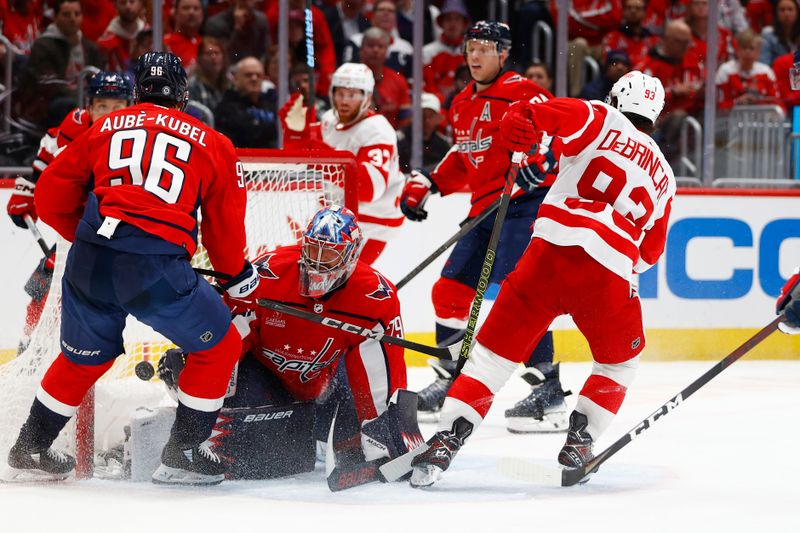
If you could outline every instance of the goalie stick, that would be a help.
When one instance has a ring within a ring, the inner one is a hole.
[[[506,174],[504,188],[500,197],[500,201],[497,213],[492,229],[476,290],[476,294],[473,300],[466,328],[460,350],[455,376],[459,375],[470,354],[473,338],[476,328],[481,305],[488,285],[500,238],[501,232],[508,209],[516,175],[524,153],[520,152],[514,152],[511,159],[511,164]]]
[[[31,216],[26,214],[23,218],[27,227],[36,240],[44,255],[47,259],[51,254],[51,248],[47,244]]]
[[[440,359],[451,360],[456,360],[459,354],[457,343],[443,348],[428,346],[401,338],[392,336],[360,326],[329,317],[312,313],[286,305],[276,301],[267,299],[257,299],[256,303],[260,306],[324,325],[329,327],[387,343],[396,345],[423,353]]]
[[[781,314],[740,346],[648,416],[584,466],[576,469],[563,469],[536,464],[520,458],[505,458],[498,461],[498,470],[510,477],[539,484],[557,486],[573,486],[595,471],[606,461],[620,450],[647,430],[658,420],[672,411],[707,383],[773,333],[783,318]]]
[[[460,223],[460,230],[452,236],[433,252],[396,284],[397,291],[407,284],[431,263],[451,246],[469,232],[498,208],[502,198],[498,198],[473,219],[466,219]]]

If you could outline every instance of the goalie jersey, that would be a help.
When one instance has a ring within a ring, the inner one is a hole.
[[[406,371],[403,348],[371,339],[257,306],[255,320],[250,321],[250,330],[243,339],[243,355],[249,352],[270,372],[275,375],[294,398],[303,401],[318,398],[326,388],[339,364],[345,364],[359,422],[376,418],[386,410],[389,399],[396,389],[406,387]],[[394,286],[372,267],[360,261],[346,283],[318,300],[298,294],[300,245],[279,248],[260,257],[254,264],[259,272],[260,283],[253,297],[270,299],[306,311],[344,321],[393,336],[403,337],[399,300]]]

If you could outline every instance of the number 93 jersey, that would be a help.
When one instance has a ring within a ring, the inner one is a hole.
[[[601,102],[564,98],[558,98],[532,107],[532,120],[537,128],[561,138],[563,145],[558,176],[541,206],[534,227],[534,235],[559,246],[580,246],[599,263],[629,282],[634,272],[642,272],[654,264],[663,252],[672,199],[677,188],[672,170],[658,147],[651,137],[635,128],[631,122],[616,109]]]
[[[225,273],[238,274],[244,261],[246,192],[242,167],[228,139],[185,113],[149,103],[143,103],[104,116],[64,150],[44,172],[37,183],[35,200],[40,217],[68,240],[73,241],[89,193],[96,195],[100,217],[113,217],[184,249],[190,257],[198,246],[198,209],[202,209],[202,238],[214,268]]]

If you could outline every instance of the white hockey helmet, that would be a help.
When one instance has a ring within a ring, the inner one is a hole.
[[[633,70],[621,77],[612,87],[605,102],[615,107],[622,113],[632,113],[650,120],[654,125],[665,105],[665,91],[660,80],[639,71]]]
[[[373,74],[371,69],[364,64],[358,63],[345,63],[336,69],[332,77],[329,96],[331,104],[333,104],[333,95],[334,89],[338,87],[361,90],[365,93],[358,116],[364,113],[370,105],[370,97],[374,90],[375,83]],[[334,113],[336,111],[334,106]]]

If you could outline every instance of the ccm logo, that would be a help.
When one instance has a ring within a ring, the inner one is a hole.
[[[245,423],[252,422],[256,422],[289,418],[290,418],[294,410],[287,410],[289,411],[284,411],[272,413],[263,413],[255,415],[247,415],[244,420]]]

